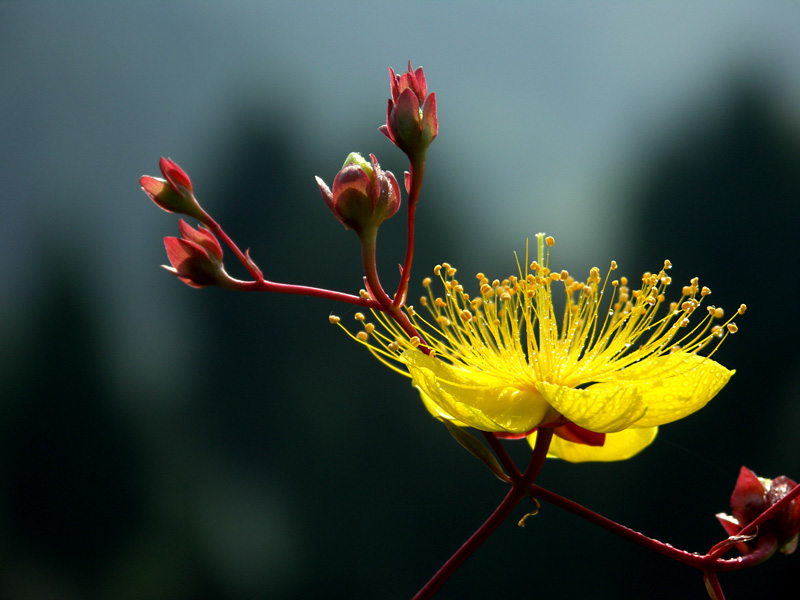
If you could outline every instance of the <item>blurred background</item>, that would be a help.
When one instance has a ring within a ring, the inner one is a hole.
[[[614,464],[547,463],[539,483],[622,523],[688,550],[704,551],[724,535],[713,514],[725,510],[741,464],[763,476],[800,478],[797,324],[775,319],[800,291],[795,275],[800,187],[800,6],[793,2],[532,3],[383,2],[5,2],[0,3],[0,417],[0,599],[216,599],[410,598],[483,521],[505,495],[505,487],[461,448],[424,410],[408,381],[387,370],[327,322],[329,313],[352,319],[353,309],[314,299],[189,289],[162,270],[164,235],[177,235],[177,218],[154,207],[137,186],[141,174],[158,175],[158,157],[170,156],[189,172],[202,203],[272,279],[354,292],[362,286],[358,243],[326,209],[312,177],[332,180],[348,152],[376,153],[383,167],[402,174],[404,158],[376,129],[385,119],[389,67],[423,66],[438,101],[441,134],[431,148],[421,203],[413,287],[440,261],[454,263],[467,283],[477,270],[501,279],[515,271],[514,254],[539,230],[557,237],[552,264],[579,274],[615,259],[632,279],[670,259],[677,287],[695,275],[713,290],[713,303],[733,310],[744,301],[750,310],[715,357],[738,372],[725,390],[702,412],[663,429],[653,446],[632,460]],[[700,575],[547,505],[522,529],[514,524],[529,508],[522,505],[440,592],[441,599],[519,596],[608,599],[707,598]],[[798,556],[777,556],[761,567],[720,577],[729,598],[773,597],[797,581]],[[383,226],[378,254],[386,287],[393,287],[404,250],[402,217]],[[510,449],[525,461],[525,444]]]

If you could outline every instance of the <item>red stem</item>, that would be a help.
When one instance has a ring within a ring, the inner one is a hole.
[[[656,552],[704,571],[708,565],[707,557],[675,548],[631,529],[602,516],[579,504],[543,488],[537,485],[530,485],[528,489],[533,497],[546,501],[585,519],[622,537]]]
[[[210,231],[223,240],[223,241],[233,252],[239,261],[243,264],[254,279],[258,282],[264,282],[263,274],[246,256],[213,218],[201,209],[203,216],[202,222]]]
[[[718,579],[716,572],[712,570],[704,572],[704,579],[707,589],[712,600],[725,600],[725,597]]]
[[[488,538],[507,517],[518,503],[528,495],[528,488],[537,477],[546,458],[553,433],[552,428],[544,428],[539,430],[535,447],[526,473],[515,480],[511,488],[503,500],[488,519],[473,534],[447,561],[418,593],[414,596],[414,600],[424,600],[432,597],[450,577],[483,542]]]
[[[265,291],[269,292],[310,296],[356,305],[370,309],[382,310],[382,306],[378,301],[370,299],[325,289],[299,285],[275,283],[264,279],[263,275],[256,265],[244,254],[213,218],[204,211],[201,221],[208,229],[222,240],[231,250],[237,258],[246,268],[255,281],[246,281],[230,278],[230,288],[239,291]]]
[[[302,295],[327,299],[339,302],[357,305],[369,309],[382,310],[381,305],[377,301],[370,299],[334,291],[306,286],[298,285],[276,283],[265,280],[260,281],[244,281],[232,279],[231,289],[239,291],[264,291],[268,292],[289,294]]]
[[[406,254],[401,276],[401,280],[394,298],[394,307],[401,307],[406,297],[409,282],[414,251],[415,237],[415,212],[420,193],[425,170],[425,153],[422,156],[411,161],[409,168],[409,177],[411,182],[408,200],[407,223],[407,243]]]
[[[385,310],[392,308],[392,299],[385,293],[380,282],[377,271],[376,258],[377,227],[373,227],[361,233],[359,236],[362,252],[362,260],[366,279],[369,291]]]
[[[497,528],[503,522],[513,509],[526,495],[523,488],[513,486],[500,504],[491,515],[481,526],[447,561],[418,593],[414,596],[414,600],[425,600],[431,598],[449,578],[465,561]]]
[[[521,474],[498,438],[491,432],[482,432],[484,436],[502,464],[509,473],[510,477],[515,480],[521,477]]]

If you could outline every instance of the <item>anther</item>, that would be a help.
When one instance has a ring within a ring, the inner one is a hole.
[[[360,290],[359,291],[359,296],[363,299],[369,299],[369,294],[366,290],[362,289]]]
[[[720,319],[724,317],[724,310],[721,308],[716,308],[715,311],[715,318]]]
[[[329,318],[329,322],[332,324],[336,324],[340,322],[340,318],[338,316],[334,315],[330,315]]]
[[[423,287],[427,287],[431,285],[432,281],[433,280],[429,277],[427,277],[423,279],[422,283]]]
[[[365,316],[363,313],[359,312],[356,312],[354,316],[356,320],[360,321],[364,321],[365,320]]]
[[[727,330],[732,334],[737,332],[738,330],[738,326],[734,323],[732,322],[727,324]]]
[[[554,246],[555,242],[555,240],[553,236],[547,236],[545,239],[545,243],[546,243],[548,247],[550,247]]]
[[[436,265],[434,268],[434,273],[439,277],[442,267],[441,265]]]
[[[739,313],[737,314],[743,315],[745,312],[747,308],[746,304],[741,304],[737,312]]]
[[[415,348],[419,346],[421,342],[420,338],[417,336],[413,336],[409,339],[409,343],[412,347],[416,347]]]
[[[670,260],[666,259],[665,258],[664,265],[663,269],[667,270],[672,268],[672,264]]]
[[[610,270],[612,270],[612,271],[617,269],[618,267],[617,262],[613,260],[611,261]]]
[[[471,321],[473,317],[472,313],[468,310],[465,309],[460,312],[460,317],[464,322],[468,322]]]
[[[437,318],[437,322],[441,325],[445,327],[449,327],[451,325],[451,321],[446,317],[444,316],[440,316]]]
[[[367,341],[369,336],[368,335],[366,331],[361,331],[356,334],[357,339],[363,342]]]
[[[365,323],[365,331],[369,334],[370,334],[374,331],[375,327],[375,325],[371,323],[367,323],[366,325]]]
[[[711,290],[708,287],[704,286],[701,290],[701,296],[706,296],[710,294],[711,294]]]

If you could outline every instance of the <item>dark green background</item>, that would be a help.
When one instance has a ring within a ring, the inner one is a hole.
[[[466,284],[474,271],[501,278],[515,271],[514,252],[539,230],[556,235],[552,264],[578,274],[616,259],[631,279],[671,259],[677,286],[697,274],[721,307],[750,306],[737,334],[715,356],[738,373],[707,409],[663,430],[652,447],[634,459],[613,465],[548,462],[539,482],[624,524],[688,550],[704,551],[724,535],[713,514],[724,510],[742,463],[764,475],[800,478],[796,245],[800,183],[800,10],[793,4],[603,3],[337,3],[26,3],[0,2],[0,440],[0,599],[409,598],[493,510],[506,489],[427,415],[407,381],[384,368],[326,321],[330,312],[351,320],[354,310],[316,299],[190,290],[156,266],[166,261],[161,237],[177,234],[177,219],[152,206],[137,186],[140,174],[157,175],[158,156],[169,155],[190,173],[201,201],[272,279],[354,292],[362,285],[357,241],[328,212],[313,181],[315,174],[330,182],[349,151],[371,152],[399,176],[406,165],[377,129],[385,116],[389,67],[423,64],[439,103],[441,137],[433,144],[419,212],[418,249],[411,289],[440,261],[454,263]],[[528,509],[522,506],[445,586],[440,598],[705,598],[700,575],[547,505],[521,529],[514,524]],[[762,567],[720,577],[729,598],[774,597],[796,582],[798,558],[778,556]],[[402,217],[382,229],[378,256],[388,288],[395,284],[404,249]],[[522,442],[511,451],[526,461]]]

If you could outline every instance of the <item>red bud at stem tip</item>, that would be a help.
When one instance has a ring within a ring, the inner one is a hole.
[[[211,285],[216,285],[222,287],[231,287],[233,281],[224,270],[222,262],[223,256],[223,251],[216,237],[207,229],[201,226],[195,229],[180,219],[179,226],[181,238],[167,237],[164,241],[171,267],[163,266],[189,286],[199,288]]]
[[[435,93],[428,95],[426,79],[422,67],[413,70],[409,60],[408,72],[397,76],[390,67],[390,89],[392,98],[388,102],[386,123],[378,129],[412,159],[424,153],[438,133],[438,122]]]
[[[206,216],[193,194],[192,185],[188,176],[174,161],[161,157],[159,164],[164,179],[148,176],[142,176],[139,181],[142,188],[152,201],[165,211],[189,216],[204,222]]]

